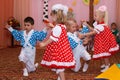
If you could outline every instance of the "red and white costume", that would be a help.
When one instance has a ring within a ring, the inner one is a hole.
[[[50,37],[53,41],[52,43],[48,44],[47,49],[46,47],[45,55],[44,53],[43,58],[41,62],[41,65],[44,66],[52,68],[58,68],[56,69],[61,68],[59,69],[66,68],[73,68],[75,65],[75,61],[73,57],[72,50],[70,47],[70,43],[69,43],[65,27],[65,25],[59,24],[60,25],[56,25],[52,30],[52,35],[51,33]]]
[[[104,22],[98,24],[96,21],[93,25],[94,25],[94,30],[98,33],[95,35],[94,44],[94,50],[93,59],[105,58],[110,56],[118,50],[119,50],[119,47],[116,42],[115,38],[111,32],[110,28],[105,24],[104,23]]]

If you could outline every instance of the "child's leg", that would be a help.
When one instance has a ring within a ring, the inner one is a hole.
[[[27,67],[26,66],[24,62],[23,61],[19,62],[21,63],[23,69]]]
[[[76,55],[75,58],[76,61],[75,68],[70,69],[74,71],[74,72],[78,72],[79,71],[81,67],[80,56],[78,55]]]
[[[89,60],[85,62],[83,68],[83,70],[81,71],[86,72],[89,66],[89,64],[90,60]]]
[[[65,80],[65,76],[64,72],[60,72],[59,75],[61,79],[61,80]]]
[[[26,65],[22,60],[21,62],[23,70],[23,76],[28,76],[28,72],[26,66]]]
[[[58,74],[58,80],[65,80],[65,76],[64,71],[66,69],[57,69],[56,73]]]
[[[21,63],[23,71],[23,76],[28,76],[28,73],[25,62],[27,61],[25,55],[24,49],[22,48],[21,52],[18,58],[19,58],[19,60]]]
[[[109,59],[110,58],[105,58],[104,61],[105,61],[105,65],[109,65],[110,64]]]
[[[77,72],[80,70],[81,66],[80,57],[81,59],[81,54],[83,46],[79,45],[73,50],[73,54],[76,62],[75,67],[70,70],[74,70],[72,71]]]
[[[101,72],[105,72],[109,67],[110,65],[109,58],[104,58],[105,65],[104,69],[101,70]]]
[[[27,68],[28,72],[32,72],[36,70],[36,67],[38,67],[38,63],[35,64],[35,49],[28,49],[27,51],[28,51],[28,53],[25,53],[25,56],[23,60],[26,66],[26,68]],[[28,51],[29,50],[29,51]]]
[[[105,63],[103,59],[101,59],[101,65],[102,63],[101,68],[104,68],[105,67]]]
[[[82,56],[83,58],[86,62],[84,64],[83,68],[83,72],[86,72],[89,66],[89,63],[91,59],[91,55],[85,50]]]

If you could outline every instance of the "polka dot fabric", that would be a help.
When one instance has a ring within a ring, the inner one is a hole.
[[[84,33],[82,34],[87,33],[89,32],[89,28],[86,26],[82,28],[81,33]]]
[[[75,64],[74,57],[73,59],[72,49],[70,47],[70,43],[69,43],[66,31],[64,27],[63,28],[61,24],[60,26],[62,30],[62,32],[60,36],[58,41],[57,42],[53,42],[48,45],[44,55],[43,58],[42,62],[41,63],[42,66],[44,66],[52,68],[73,68]]]
[[[47,34],[46,32],[42,31],[38,32],[40,31],[34,31],[33,34],[32,33],[30,40],[29,38],[29,43],[34,47],[35,46],[37,41],[39,40],[40,41],[44,40]],[[19,31],[14,29],[12,32],[13,37],[14,35],[15,40],[20,41],[21,46],[24,46],[25,48],[25,42],[24,35],[24,31]]]
[[[74,40],[70,37],[68,35],[68,37],[70,44],[71,48],[73,49],[77,47],[78,45],[77,41],[76,43],[75,41],[76,40]]]
[[[117,48],[112,51],[115,52],[116,51],[120,48],[116,46],[118,45],[117,44],[115,39],[108,26],[104,26],[104,30],[98,34],[96,34],[94,41],[94,52],[93,59],[96,59],[103,58],[111,56],[111,54],[114,54],[109,50],[112,48]]]

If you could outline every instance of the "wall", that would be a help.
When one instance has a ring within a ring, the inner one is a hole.
[[[35,27],[36,25],[35,29],[38,30],[40,30],[44,28],[45,25],[44,25],[42,21],[43,9],[43,0],[1,0],[0,5],[1,5],[0,10],[1,10],[0,15],[0,47],[3,46],[1,47],[9,46],[10,44],[11,37],[10,33],[6,30],[4,29],[4,25],[8,18],[14,14],[14,17],[18,19],[22,25],[23,27],[23,21],[26,16],[32,16],[35,20]],[[78,23],[79,24],[80,24],[80,20],[84,19],[87,20],[89,19],[89,7],[87,5],[83,4],[82,0],[49,0],[49,14],[51,9],[51,8],[53,4],[59,3],[67,5],[69,7],[73,8],[73,9],[75,13],[75,17]],[[99,4],[95,6],[95,9],[102,5],[106,5],[108,7],[109,17],[109,24],[112,24],[110,23],[116,21],[116,0],[100,0]],[[51,17],[48,18],[51,19]]]
[[[113,22],[116,22],[116,17],[117,19],[116,12],[116,0],[100,0],[100,3],[99,4],[95,6],[95,9],[102,5],[106,5],[108,10],[108,15],[109,23],[108,21],[109,25]]]
[[[82,0],[53,0],[49,0],[49,14],[52,6],[53,5],[57,3],[60,3],[66,5],[71,8],[73,8],[75,15],[76,21],[77,19],[78,24],[80,24],[80,20],[85,19],[85,20],[89,20],[89,9],[88,5],[83,4]],[[43,6],[43,0],[30,0],[32,1],[31,4],[31,13],[30,15],[34,17],[35,21],[35,26],[38,26],[34,29],[40,30],[45,26],[42,22],[42,14],[43,8],[42,10]],[[100,0],[99,4],[95,5],[95,9],[93,10],[96,10],[99,6],[104,5],[106,5],[108,9],[109,17],[109,24],[110,24],[115,21],[116,21],[116,15],[115,17],[116,11],[116,5],[115,7],[116,3],[116,0]],[[75,2],[76,1],[76,5]]]
[[[13,16],[13,0],[0,0],[0,11],[1,9],[0,14],[0,48],[10,46],[11,42],[11,37],[10,33],[6,30],[3,28],[5,28],[5,24],[7,20],[10,16]]]

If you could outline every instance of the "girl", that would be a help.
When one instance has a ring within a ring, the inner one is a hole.
[[[52,9],[51,14],[53,22],[56,24],[52,30],[50,37],[44,42],[40,43],[40,47],[48,46],[47,47],[45,53],[43,56],[43,58],[41,62],[41,65],[44,66],[51,68],[52,68],[53,71],[57,71],[56,72],[58,75],[58,80],[65,80],[65,77],[64,72],[65,68],[73,68],[75,65],[75,61],[73,57],[72,50],[70,47],[70,46],[67,35],[66,30],[66,26],[63,24],[66,22],[66,18],[68,10],[68,7],[65,6],[61,4],[57,4],[53,6]]]
[[[75,56],[76,63],[75,68],[72,69],[73,71],[78,72],[80,70],[81,64],[80,59],[81,57],[86,61],[84,65],[82,70],[84,71],[82,72],[86,72],[87,71],[89,62],[91,58],[90,54],[88,53],[83,45],[82,39],[81,41],[77,36],[77,32],[76,34],[77,28],[77,24],[75,20],[68,20],[66,26],[67,24],[67,30],[68,32],[67,33],[70,44],[73,52],[74,58]]]
[[[98,8],[95,13],[95,18],[96,22],[93,24],[94,28],[94,29],[91,27],[86,23],[83,24],[86,25],[90,27],[93,31],[90,32],[83,35],[80,34],[79,36],[82,37],[82,36],[84,37],[90,35],[95,35],[94,42],[94,50],[93,59],[102,59],[104,60],[104,64],[100,67],[103,68],[101,71],[102,72],[106,71],[109,67],[110,65],[109,58],[113,53],[114,52],[118,50],[119,48],[119,46],[118,46],[114,37],[110,29],[107,24],[107,10],[106,6],[102,6]]]
[[[17,41],[20,41],[22,47],[19,57],[19,59],[23,66],[23,76],[28,76],[28,72],[32,72],[36,70],[36,68],[38,65],[38,63],[34,64],[35,60],[35,56],[36,50],[35,46],[38,39],[40,41],[44,40],[44,38],[45,38],[47,34],[46,32],[47,28],[39,32],[34,30],[33,28],[34,24],[34,19],[31,17],[26,17],[24,20],[25,30],[19,31],[12,28],[11,25],[6,25],[6,27],[12,34]]]

